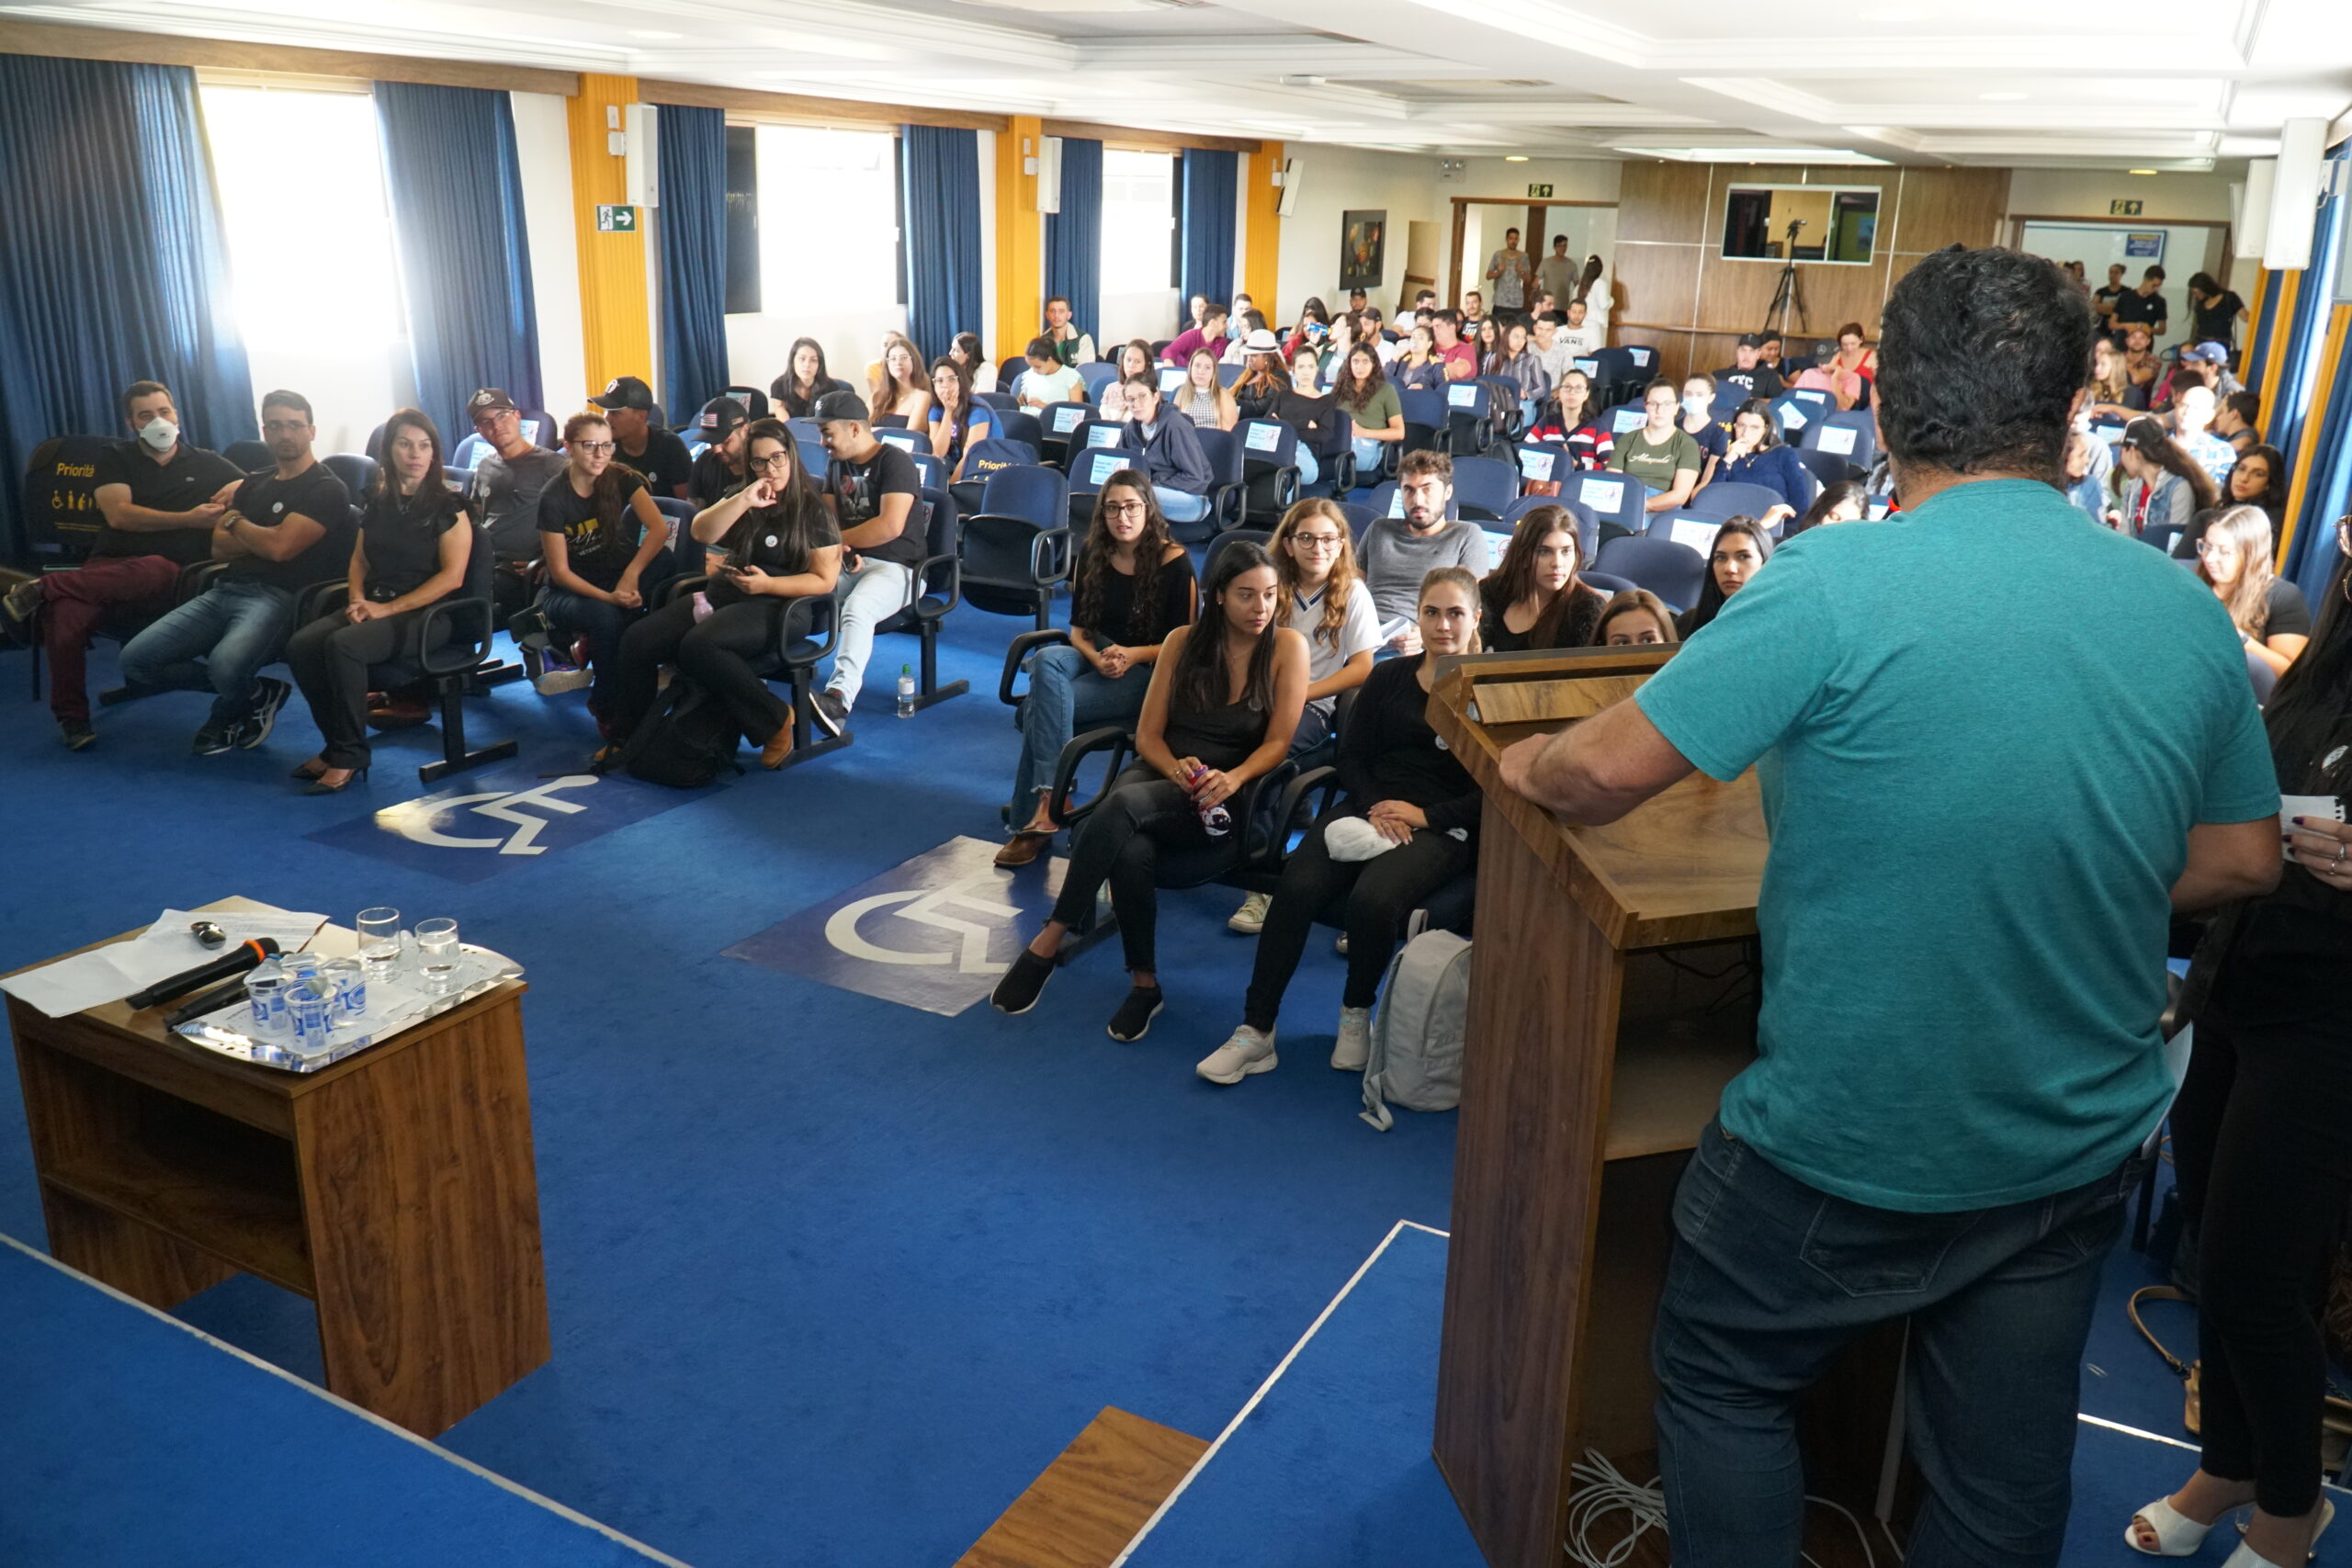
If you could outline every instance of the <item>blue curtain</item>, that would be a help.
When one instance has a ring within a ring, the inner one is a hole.
[[[1061,211],[1046,217],[1045,282],[1046,296],[1062,295],[1069,299],[1075,324],[1087,333],[1099,334],[1102,145],[1100,141],[1066,138],[1061,141]],[[1018,347],[999,346],[1008,352],[1018,352]]]
[[[727,245],[727,157],[724,111],[717,107],[658,106],[658,154],[661,203],[655,216],[659,243],[663,405],[673,426],[684,426],[702,404],[729,382],[725,322]]]
[[[983,332],[980,252],[980,196],[977,131],[909,124],[902,128],[900,143],[907,231],[909,335],[933,359],[944,354],[957,332]]]
[[[465,400],[477,387],[502,387],[526,410],[544,407],[535,310],[511,100],[504,91],[380,82],[374,85],[392,228],[397,236],[418,406],[435,421],[451,447],[469,429],[460,423]]]
[[[27,557],[18,483],[35,446],[61,434],[125,434],[117,400],[131,381],[153,378],[171,387],[190,440],[216,448],[257,435],[249,367],[234,316],[228,265],[193,71],[181,67],[0,55],[0,544],[13,558]]]
[[[2312,595],[2325,586],[2336,553],[2331,525],[2338,512],[2326,509],[2342,494],[2338,481],[2339,446],[2346,427],[2343,405],[2334,401],[2323,430],[2305,418],[2325,373],[2343,369],[2324,365],[2335,284],[2345,243],[2346,205],[2331,177],[2317,216],[2312,255],[2298,293],[2290,335],[2285,341],[2286,361],[2275,406],[2264,409],[2265,436],[2295,465],[2304,442],[2323,442],[2313,452],[2308,486],[2281,570]],[[2352,152],[2341,149],[2330,162],[2338,165],[2352,158]]]
[[[1189,148],[1179,156],[1178,175],[1182,187],[1182,230],[1180,313],[1196,293],[1214,302],[1229,303],[1233,293],[1233,272],[1237,234],[1238,153]]]

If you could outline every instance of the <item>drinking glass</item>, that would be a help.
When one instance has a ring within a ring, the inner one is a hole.
[[[401,912],[391,908],[377,908],[361,910],[356,918],[357,951],[365,967],[367,980],[381,984],[390,981],[397,965],[401,931]]]
[[[442,918],[420,921],[414,930],[425,989],[432,995],[444,995],[453,987],[459,953],[458,924],[452,919]]]

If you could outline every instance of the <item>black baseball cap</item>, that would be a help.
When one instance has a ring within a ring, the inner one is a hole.
[[[518,406],[504,389],[494,388],[483,388],[472,394],[466,405],[466,412],[469,422],[487,412],[505,411],[519,412]]]
[[[627,376],[614,378],[601,395],[591,398],[590,402],[607,411],[622,409],[649,412],[656,405],[650,389],[644,380]]]
[[[1760,334],[1751,333],[1741,335],[1737,340],[1736,346],[1751,348],[1760,348],[1765,341]]]
[[[865,422],[869,417],[869,411],[865,401],[853,390],[840,389],[828,392],[816,400],[810,416],[819,424],[833,422]]]
[[[703,408],[693,427],[694,433],[707,445],[715,446],[724,441],[749,420],[748,412],[741,401],[727,396],[711,399]]]

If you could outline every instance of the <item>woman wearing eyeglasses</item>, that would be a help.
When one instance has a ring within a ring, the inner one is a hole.
[[[694,539],[722,554],[699,593],[684,592],[636,622],[621,638],[614,679],[613,736],[616,747],[626,742],[655,702],[661,665],[669,661],[726,704],[741,729],[763,746],[763,765],[779,767],[792,745],[791,711],[752,670],[752,661],[773,644],[775,620],[788,599],[831,592],[838,581],[843,552],[837,525],[797,460],[796,444],[783,423],[767,418],[747,427],[747,484],[696,515],[690,525]]]
[[[667,547],[670,531],[643,478],[616,459],[613,430],[600,415],[582,412],[567,421],[563,434],[567,469],[540,492],[537,515],[545,575],[539,604],[551,627],[587,639],[594,677],[587,703],[606,739],[612,739],[613,673],[622,637],[676,570]]]
[[[2170,1115],[2178,1189],[2199,1245],[2200,1465],[2182,1489],[2139,1511],[2126,1529],[2127,1542],[2145,1553],[2188,1557],[2223,1515],[2252,1504],[2244,1536],[2223,1568],[2300,1568],[2336,1511],[2322,1495],[2322,1439],[2327,1363],[2316,1307],[2352,1187],[2352,827],[2313,811],[2290,810],[2281,825],[2286,863],[2272,893],[2222,912],[2196,950],[2180,1010],[2196,1021],[2190,1066]],[[2263,716],[2281,793],[2342,802],[2352,786],[2352,522],[2337,522],[2335,568],[2310,645],[2280,678]]]
[[[1131,723],[1140,714],[1161,644],[1170,631],[1193,620],[1198,587],[1187,551],[1172,538],[1148,477],[1129,468],[1113,474],[1101,490],[1073,580],[1071,622],[1068,642],[1038,649],[1024,663],[1030,683],[1017,717],[1023,737],[1007,819],[1021,825],[995,858],[1000,866],[1028,865],[1050,845],[1057,829],[1048,811],[1048,795],[1059,753],[1081,727]]]
[[[2228,612],[2245,647],[2277,674],[2283,674],[2309,643],[2312,619],[2306,600],[2295,583],[2274,573],[2272,532],[2268,517],[2255,506],[2240,505],[2229,508],[2213,519],[2196,546],[2197,575],[2211,588]]]

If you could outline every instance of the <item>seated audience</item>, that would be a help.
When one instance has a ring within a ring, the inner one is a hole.
[[[641,477],[615,456],[615,433],[603,417],[584,412],[567,421],[562,436],[569,461],[564,474],[541,491],[537,517],[545,574],[539,603],[551,627],[587,639],[594,677],[587,705],[607,739],[611,739],[613,679],[621,638],[675,572],[675,558],[668,549],[668,525]]]
[[[1769,527],[1781,516],[1794,516],[1808,511],[1820,491],[1819,481],[1791,448],[1782,444],[1769,400],[1758,396],[1742,403],[1733,415],[1724,462],[1713,478],[1722,481],[1762,485],[1779,493],[1781,501],[1762,519]]]
[[[1697,603],[1678,619],[1679,638],[1686,641],[1713,620],[1728,599],[1739,591],[1770,558],[1775,545],[1768,529],[1753,517],[1735,516],[1722,524],[1708,552],[1709,569]]]
[[[1401,390],[1441,390],[1448,378],[1446,363],[1435,351],[1435,328],[1433,323],[1417,321],[1409,331],[1405,350],[1392,365],[1391,373],[1395,385]]]
[[[1758,357],[1758,363],[1782,380],[1784,390],[1790,382],[1791,367],[1783,364],[1784,340],[1782,333],[1777,331],[1768,330],[1759,336]]]
[[[1844,480],[1824,486],[1802,516],[1785,525],[1782,531],[1784,539],[1814,527],[1864,520],[1867,516],[1870,492],[1866,484],[1860,480]]]
[[[1272,336],[1268,323],[1262,314],[1253,310],[1244,310],[1238,307],[1230,323],[1230,336],[1219,358],[1220,365],[1242,365],[1251,351],[1247,346],[1248,341],[1254,333],[1266,333]],[[1281,352],[1278,339],[1271,352]]]
[[[1348,522],[1336,502],[1327,498],[1307,498],[1292,504],[1266,546],[1278,571],[1284,623],[1307,639],[1309,663],[1306,705],[1293,739],[1293,751],[1303,754],[1328,739],[1338,696],[1362,684],[1370,672],[1380,643],[1377,612],[1357,561]]]
[[[1125,382],[1138,376],[1150,376],[1156,380],[1155,362],[1148,344],[1139,339],[1118,345],[1114,351],[1114,362],[1118,375],[1102,384],[1098,394],[1095,418],[1122,423],[1127,417],[1125,392]]]
[[[1577,470],[1595,470],[1607,466],[1614,449],[1614,437],[1598,422],[1601,411],[1594,406],[1590,380],[1584,372],[1571,368],[1562,378],[1528,434],[1531,440],[1559,443],[1568,449]]]
[[[2126,368],[2122,352],[2104,333],[2094,340],[2092,372],[2089,386],[2089,403],[2084,412],[2088,417],[2127,420],[2146,410],[2148,401],[2147,389],[2133,383]]]
[[[693,462],[681,437],[652,423],[650,414],[655,405],[650,388],[638,377],[615,378],[603,393],[589,400],[591,404],[606,412],[606,423],[616,444],[615,459],[635,472],[658,495],[673,499],[686,499]]]
[[[2242,389],[2222,397],[2216,410],[2211,428],[2214,434],[2226,440],[2241,456],[2263,441],[2259,424],[2261,408],[2259,395],[2252,391]]]
[[[347,564],[348,600],[342,607],[295,630],[285,656],[323,741],[322,750],[295,770],[294,777],[309,782],[305,794],[338,794],[366,772],[372,755],[366,716],[370,666],[440,646],[454,631],[446,616],[437,621],[431,644],[422,644],[424,610],[461,589],[474,540],[472,519],[463,496],[444,479],[441,440],[430,419],[415,408],[396,412],[383,425],[383,461],[367,497]],[[605,460],[610,457],[609,430],[601,417],[578,416],[604,433]]]
[[[1361,483],[1370,483],[1378,473],[1386,453],[1400,446],[1405,434],[1401,400],[1382,368],[1377,353],[1370,344],[1359,342],[1350,351],[1333,381],[1333,400],[1351,427],[1351,439]]]
[[[1364,579],[1383,624],[1380,629],[1389,649],[1408,655],[1419,650],[1419,596],[1420,584],[1430,572],[1442,566],[1461,567],[1477,577],[1487,562],[1487,547],[1483,533],[1474,522],[1448,518],[1453,493],[1452,458],[1446,454],[1425,448],[1408,453],[1401,460],[1396,482],[1401,515],[1376,518],[1366,527],[1359,550]]]
[[[1275,334],[1262,330],[1252,333],[1245,344],[1246,356],[1241,373],[1230,389],[1237,422],[1244,420],[1277,418],[1283,395],[1290,389],[1290,377]]]
[[[1532,508],[1517,524],[1498,567],[1481,581],[1480,644],[1485,650],[1514,652],[1588,646],[1591,642],[1605,596],[1577,580],[1582,557],[1575,520],[1563,506],[1546,505]]]
[[[771,400],[783,411],[782,418],[803,419],[810,417],[816,401],[830,390],[848,389],[848,384],[829,375],[822,347],[814,338],[803,337],[795,340],[787,358],[788,369],[770,384]]]
[[[1318,387],[1326,385],[1335,378],[1345,362],[1347,354],[1359,340],[1357,318],[1351,313],[1343,312],[1333,321],[1328,333],[1317,350],[1317,378]]]
[[[1094,341],[1090,334],[1073,324],[1071,304],[1066,297],[1057,295],[1048,299],[1045,304],[1046,330],[1041,335],[1052,345],[1054,360],[1067,367],[1094,362],[1099,358]]]
[[[1571,299],[1562,309],[1564,321],[1557,333],[1557,341],[1569,348],[1575,356],[1589,356],[1606,345],[1606,324],[1593,317],[1587,299]]]
[[[2210,388],[2191,383],[2177,398],[2171,416],[2175,442],[2217,482],[2224,479],[2238,457],[2237,450],[2232,444],[2208,433],[2215,413],[2215,395]]]
[[[1154,669],[1136,732],[1136,759],[1101,795],[1078,830],[1053,914],[994,988],[990,1003],[1010,1015],[1028,1012],[1053,971],[1061,939],[1069,929],[1089,919],[1107,882],[1132,989],[1108,1024],[1110,1037],[1125,1043],[1143,1038],[1163,1002],[1156,964],[1156,869],[1160,852],[1197,850],[1218,841],[1237,852],[1247,825],[1230,821],[1237,794],[1251,780],[1285,761],[1308,684],[1306,638],[1281,624],[1281,593],[1275,568],[1264,549],[1246,541],[1225,548],[1205,592],[1198,623],[1170,630]],[[1225,807],[1226,825],[1213,835],[1207,814]]]
[[[1329,332],[1331,315],[1320,298],[1311,297],[1304,303],[1296,325],[1283,344],[1281,352],[1286,361],[1303,346],[1313,346],[1319,349]]]
[[[944,356],[933,364],[931,374],[933,395],[927,427],[929,448],[956,478],[966,451],[978,439],[986,439],[995,423],[990,409],[976,401],[966,366],[952,356]]]
[[[2154,526],[2167,526],[2182,534],[2188,530],[2195,513],[2216,504],[2217,491],[2211,477],[2165,433],[2157,420],[2143,415],[2132,421],[2115,449],[2117,466],[2113,479],[2120,527],[2136,536]]]
[[[2180,367],[2213,392],[2217,401],[2245,389],[2229,368],[2231,351],[2226,343],[2220,341],[2199,341],[2181,349],[2178,357]]]
[[[1840,409],[1868,408],[1878,365],[1877,353],[1865,345],[1863,330],[1859,322],[1848,322],[1839,328],[1834,351],[1823,367],[1830,374]]]
[[[1430,894],[1474,867],[1482,792],[1427,722],[1431,664],[1436,657],[1479,651],[1476,581],[1458,566],[1431,570],[1417,592],[1417,646],[1426,650],[1374,670],[1340,739],[1338,761],[1344,803],[1310,827],[1287,859],[1265,913],[1241,1025],[1195,1068],[1208,1081],[1228,1085],[1277,1066],[1275,1038],[1280,1006],[1318,915],[1340,903],[1347,939],[1347,972],[1331,1066],[1359,1072],[1369,1057],[1371,1010],[1408,916]]]
[[[1321,358],[1312,347],[1300,349],[1291,360],[1291,382],[1274,396],[1272,416],[1292,427],[1297,436],[1295,456],[1302,487],[1318,483],[1329,461],[1345,448],[1348,438],[1347,422],[1339,415],[1334,400],[1320,389]]]
[[[1499,363],[1502,347],[1502,318],[1490,315],[1476,322],[1475,331],[1468,330],[1465,322],[1465,334],[1474,349],[1481,375],[1489,374],[1488,367]]]
[[[215,453],[184,444],[172,392],[157,381],[139,381],[125,390],[119,403],[132,437],[108,446],[96,462],[94,498],[100,524],[96,541],[79,567],[35,576],[11,589],[0,603],[0,624],[11,642],[40,642],[50,660],[50,706],[66,748],[79,751],[96,741],[85,685],[85,652],[93,632],[110,616],[144,618],[172,608],[181,569],[209,558],[214,529],[247,476]]]
[[[2109,480],[2114,462],[2113,455],[2105,443],[2078,427],[2069,430],[2063,456],[2066,496],[2093,521],[2103,527],[2120,530],[2120,516],[2109,508]]]
[[[1154,373],[1127,382],[1125,446],[1137,455],[1134,467],[1148,477],[1161,512],[1170,522],[1196,523],[1209,516],[1208,489],[1214,475],[1199,439],[1198,427],[1190,419],[1168,414]]]
[[[1209,306],[1206,297],[1196,292],[1189,296],[1185,314],[1180,321],[1177,331],[1180,336],[1182,332],[1199,328],[1204,321]]]
[[[1761,363],[1759,354],[1763,340],[1758,333],[1742,335],[1736,343],[1734,366],[1714,372],[1715,379],[1721,384],[1739,387],[1751,399],[1770,400],[1787,389],[1778,372]]]
[[[1465,292],[1459,314],[1462,334],[1465,340],[1475,337],[1476,329],[1488,318],[1482,294],[1477,289]]]
[[[837,526],[799,461],[797,444],[780,420],[754,421],[746,431],[746,467],[752,479],[699,513],[690,525],[694,538],[721,554],[705,584],[697,592],[680,592],[630,626],[620,638],[612,683],[612,746],[599,760],[606,760],[633,736],[656,700],[661,665],[668,661],[723,704],[737,725],[760,747],[763,766],[779,768],[793,748],[792,710],[754,671],[753,663],[774,645],[777,618],[789,599],[832,592],[838,582],[843,552]]]
[[[1230,392],[1220,383],[1217,354],[1204,346],[1194,350],[1187,356],[1185,380],[1173,396],[1175,411],[1191,419],[1197,427],[1204,429],[1230,429],[1237,419]]]
[[[1543,367],[1549,387],[1555,389],[1573,367],[1577,355],[1574,347],[1563,340],[1560,330],[1565,323],[1565,317],[1557,310],[1545,310],[1534,317],[1531,347]]]
[[[886,347],[879,367],[882,373],[869,401],[869,417],[876,422],[896,418],[908,429],[921,433],[928,428],[933,399],[932,386],[918,348],[907,338],[896,337]]]
[[[1697,443],[1679,424],[1680,405],[1674,383],[1662,378],[1652,381],[1645,391],[1645,423],[1615,438],[1608,467],[1640,479],[1651,492],[1644,507],[1647,513],[1672,511],[1686,505],[1695,491],[1704,458]]]
[[[2154,332],[2145,322],[2136,322],[2123,329],[2123,367],[2126,377],[2132,386],[2140,389],[2144,397],[2152,399],[2155,383],[2165,368],[2164,362],[2153,350]]]
[[[815,415],[831,461],[822,493],[844,546],[836,616],[837,637],[832,671],[813,700],[814,717],[835,736],[844,736],[870,660],[876,627],[913,603],[917,573],[927,554],[928,506],[922,496],[920,470],[906,451],[876,437],[866,410],[853,392],[836,392],[820,402]]]
[[[975,393],[992,393],[999,390],[997,367],[984,356],[983,346],[977,333],[960,333],[952,341],[948,355],[967,371],[971,391]]]
[[[468,490],[469,509],[487,531],[498,563],[493,578],[495,609],[501,625],[529,604],[533,593],[527,570],[539,552],[537,513],[537,498],[548,483],[563,471],[567,460],[560,451],[540,447],[522,434],[520,411],[503,389],[483,388],[468,400],[467,412],[473,429],[492,448],[479,457]]]
[[[195,734],[192,750],[198,756],[256,747],[266,739],[292,688],[286,681],[256,675],[260,669],[280,658],[295,624],[299,594],[312,584],[345,574],[353,535],[349,492],[312,455],[314,430],[311,404],[297,392],[279,390],[266,394],[260,405],[261,429],[275,466],[244,480],[211,531],[211,558],[227,563],[208,591],[173,609],[133,637],[119,655],[123,680],[133,692],[206,691],[215,694],[209,716]]]
[[[744,456],[745,435],[751,414],[739,400],[723,396],[710,400],[698,413],[693,430],[704,447],[695,457],[688,484],[688,499],[699,509],[706,509],[747,482]]]
[[[1021,407],[1040,410],[1057,402],[1086,402],[1084,381],[1076,370],[1061,361],[1053,340],[1042,335],[1030,341],[1024,354],[1028,367],[1016,379],[1013,394]]]
[[[2276,673],[2283,673],[2309,642],[2312,621],[2307,603],[2297,584],[2273,572],[2274,539],[2269,518],[2257,507],[2237,504],[2219,513],[2197,544],[2197,573],[2226,608],[2244,645]]]
[[[1432,315],[1433,352],[1442,365],[1443,380],[1450,381],[1476,378],[1476,354],[1474,345],[1463,338],[1464,319],[1453,310],[1441,310]]]
[[[1655,593],[1642,588],[1622,591],[1610,598],[1599,615],[1591,645],[1614,647],[1666,645],[1679,641],[1673,614]]]
[[[1188,552],[1171,538],[1146,477],[1130,468],[1114,473],[1097,495],[1091,522],[1075,563],[1069,642],[1039,648],[1023,662],[1029,687],[1017,710],[1022,740],[1008,819],[1019,825],[995,858],[1001,867],[1031,864],[1058,831],[1048,808],[1048,795],[1061,750],[1079,730],[1108,724],[1130,725],[1141,713],[1153,666],[1168,632],[1193,621],[1198,588]]]
[[[2284,457],[2274,447],[2257,445],[2245,449],[2221,485],[2221,493],[2213,507],[2199,510],[2186,531],[2174,543],[2171,554],[2186,558],[2194,555],[2197,539],[2201,538],[2206,526],[2222,508],[2243,505],[2259,508],[2270,520],[2275,536],[2283,526],[2288,493],[2288,472]]]
[[[1679,426],[1698,445],[1702,459],[1700,486],[1713,482],[1727,449],[1726,426],[1714,419],[1713,411],[1716,389],[1713,378],[1699,372],[1686,378],[1682,389]]]
[[[1227,344],[1227,309],[1221,305],[1208,304],[1198,324],[1189,328],[1171,342],[1162,357],[1170,365],[1189,365],[1195,352],[1206,351],[1214,358],[1223,353]]]
[[[1517,389],[1523,426],[1533,423],[1538,407],[1550,391],[1552,382],[1540,358],[1531,349],[1527,326],[1513,319],[1497,329],[1498,347],[1487,363],[1484,374],[1510,382]]]

